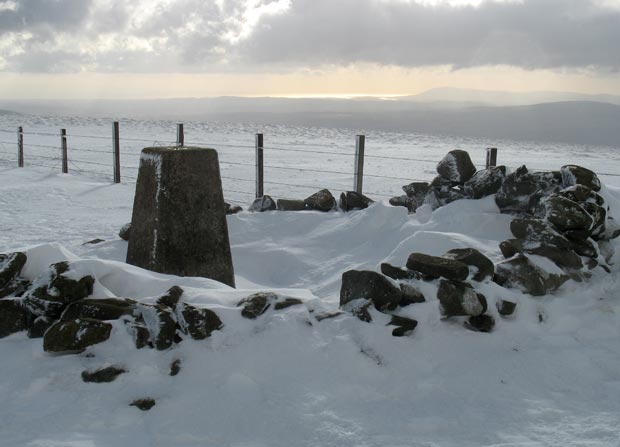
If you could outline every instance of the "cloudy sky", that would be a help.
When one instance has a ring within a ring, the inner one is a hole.
[[[443,86],[505,90],[555,90],[620,94],[620,0],[208,0],[0,0],[0,98],[129,98],[240,95],[314,96],[361,95],[405,95]]]

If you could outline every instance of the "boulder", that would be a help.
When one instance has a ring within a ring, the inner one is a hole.
[[[137,308],[138,318],[143,321],[149,333],[149,340],[157,350],[165,350],[171,348],[176,339],[176,335],[177,325],[175,317],[172,310],[165,306],[159,305],[149,305],[140,303]]]
[[[137,399],[133,401],[128,405],[130,406],[134,406],[143,411],[147,411],[151,409],[152,407],[156,405],[156,401],[154,399],[150,398],[140,398],[142,399]]]
[[[471,284],[441,279],[438,290],[437,297],[440,303],[440,312],[443,317],[468,316],[477,316],[483,314],[487,309],[487,301],[483,294],[476,293]]]
[[[182,288],[178,286],[172,286],[168,291],[157,299],[156,304],[158,304],[169,308],[173,310],[176,309],[178,303],[180,299],[184,292]]]
[[[511,316],[514,312],[516,308],[517,304],[514,302],[502,299],[502,300],[497,301],[496,306],[499,314],[503,316]]]
[[[418,202],[414,199],[405,195],[402,196],[398,196],[390,198],[389,201],[390,205],[399,207],[403,207],[407,208],[408,212],[413,213],[417,210]]]
[[[512,288],[516,288],[525,293],[535,296],[543,296],[550,290],[554,290],[560,287],[569,277],[565,275],[561,275],[551,274],[543,271],[529,260],[526,256],[520,255],[496,265],[494,281],[503,287]]]
[[[223,324],[217,314],[210,309],[202,308],[199,309],[185,303],[180,303],[176,308],[176,313],[178,325],[181,331],[185,334],[189,334],[193,340],[202,340],[210,336],[213,331],[221,329]]]
[[[82,380],[87,383],[107,383],[112,382],[120,375],[127,372],[124,368],[115,366],[110,366],[108,367],[102,368],[95,371],[83,371],[81,374]]]
[[[463,263],[469,266],[471,271],[473,269],[473,275],[472,279],[479,282],[492,277],[494,273],[494,266],[493,262],[479,251],[473,248],[459,248],[450,250],[444,255],[444,258],[452,259]]]
[[[462,281],[466,280],[469,274],[469,268],[465,263],[452,259],[443,258],[420,253],[412,253],[409,257],[406,264],[407,268],[433,278],[437,278],[441,277],[457,281]]]
[[[301,299],[289,297],[280,300],[275,303],[274,308],[276,310],[282,310],[287,308],[290,307],[303,304],[303,302]]]
[[[342,282],[340,292],[340,305],[341,307],[351,301],[362,298],[371,300],[378,311],[393,310],[398,306],[402,298],[402,294],[399,288],[395,286],[392,282],[382,275],[376,272],[370,271],[360,271],[352,270],[345,272],[342,276]]]
[[[585,202],[581,204],[581,205],[586,212],[591,216],[593,222],[590,232],[592,236],[598,239],[605,233],[605,224],[607,220],[607,212],[605,208],[594,203],[590,202]]]
[[[473,199],[479,199],[497,193],[501,187],[506,177],[506,166],[499,166],[477,171],[464,185],[464,191],[466,195]]]
[[[131,228],[132,224],[131,223],[127,223],[120,229],[118,234],[120,238],[126,241],[128,241],[130,237],[131,233]]]
[[[582,185],[587,187],[596,192],[601,191],[601,182],[594,172],[586,168],[575,165],[562,166],[560,170],[564,187],[570,187],[576,185]]]
[[[495,197],[496,204],[502,212],[533,213],[539,203],[541,198],[547,195],[557,192],[561,189],[561,181],[559,175],[553,172],[535,173],[530,173],[525,166],[521,167],[506,177]]]
[[[226,202],[224,202],[225,210],[226,215],[231,215],[239,213],[239,212],[243,211],[243,207],[236,205],[232,205]]]
[[[437,172],[444,178],[456,183],[463,184],[475,174],[476,169],[468,153],[462,150],[452,150],[441,160],[437,166]]]
[[[27,312],[22,307],[19,302],[11,299],[0,299],[0,338],[3,338],[14,333],[26,330],[27,328]]]
[[[344,306],[343,304],[342,308],[356,317],[361,321],[368,323],[372,322],[372,317],[369,311],[370,306],[373,304],[371,300],[362,298],[349,301]]]
[[[430,189],[430,184],[427,182],[412,182],[412,183],[402,186],[403,191],[405,192],[406,196],[414,200],[415,203],[422,204],[424,200]]]
[[[510,224],[510,229],[515,238],[519,239],[523,239],[530,242],[533,241],[544,242],[559,248],[571,248],[572,246],[571,242],[565,237],[557,232],[542,219],[513,219]]]
[[[261,212],[272,211],[277,209],[276,203],[272,197],[268,195],[263,195],[263,196],[255,199],[248,209],[248,211],[253,212]]]
[[[306,209],[304,200],[297,200],[281,199],[277,199],[277,211],[302,211]]]
[[[548,197],[543,203],[545,207],[547,220],[553,224],[556,228],[562,232],[573,230],[583,231],[587,232],[592,229],[593,219],[582,206],[577,203],[558,195]]]
[[[16,280],[27,261],[27,255],[21,252],[15,252],[7,255],[0,254],[0,296],[6,296],[10,293],[3,293],[4,289]]]
[[[126,326],[130,335],[133,339],[137,350],[146,347],[154,348],[153,344],[151,340],[151,335],[146,325],[142,322],[126,321]]]
[[[408,284],[400,284],[400,288],[402,297],[399,303],[400,306],[403,307],[416,303],[421,303],[426,301],[424,296],[417,288],[412,285]]]
[[[592,191],[589,187],[582,185],[577,184],[572,186],[567,187],[561,190],[558,194],[568,199],[578,203],[583,203],[589,200],[594,200],[596,204],[596,196],[601,197]]]
[[[466,323],[465,321],[465,327],[473,331],[487,333],[492,331],[495,325],[495,321],[493,317],[489,315],[483,314],[485,315],[474,316],[470,317]]]
[[[53,325],[56,321],[49,318],[42,316],[34,318],[34,320],[28,324],[28,332],[27,334],[29,338],[42,338],[47,330]]]
[[[500,249],[505,258],[510,258],[518,254],[524,253],[546,257],[562,268],[579,269],[583,267],[583,263],[581,257],[572,250],[568,248],[559,248],[545,242],[529,242],[519,239],[509,239],[499,244]]]
[[[67,321],[58,321],[51,326],[45,333],[44,338],[44,351],[52,353],[72,353],[81,352],[90,346],[106,341],[110,336],[112,329],[112,324],[98,320],[84,318]]]
[[[337,207],[336,200],[328,189],[323,189],[303,200],[307,209],[325,212],[331,211]]]
[[[417,321],[413,319],[400,316],[393,315],[388,325],[398,326],[392,331],[392,335],[396,337],[400,337],[408,335],[417,327],[418,323]]]
[[[5,287],[0,289],[0,299],[10,296],[15,297],[21,297],[31,286],[31,282],[23,278],[17,277],[7,283]]]
[[[341,193],[339,203],[339,208],[346,212],[354,210],[363,209],[367,208],[371,204],[375,202],[366,196],[362,194],[358,193],[354,191],[348,191]]]
[[[63,321],[73,320],[79,318],[90,318],[100,320],[116,320],[126,315],[131,316],[136,308],[137,302],[131,299],[113,298],[105,298],[103,299],[86,299],[74,302],[68,305],[60,317]]]
[[[237,306],[243,306],[241,313],[244,318],[255,319],[262,314],[271,306],[271,302],[277,300],[278,296],[273,293],[256,293],[245,298],[238,302]]]
[[[403,269],[393,266],[388,263],[381,263],[380,269],[382,274],[395,280],[407,280],[420,279],[421,275],[415,271]]]

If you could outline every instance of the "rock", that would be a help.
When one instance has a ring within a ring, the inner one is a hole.
[[[182,333],[190,335],[193,340],[202,340],[210,336],[213,331],[221,329],[224,325],[215,312],[209,309],[203,308],[199,309],[185,303],[180,303],[176,308],[177,321]]]
[[[560,287],[569,277],[565,275],[561,275],[551,274],[543,271],[529,260],[526,256],[520,255],[509,260],[497,264],[494,281],[503,287],[512,288],[516,288],[525,293],[535,296],[542,296],[546,294],[548,290],[554,290]]]
[[[483,314],[487,309],[487,302],[485,296],[475,292],[473,288],[470,284],[442,279],[438,287],[437,297],[440,303],[440,312],[443,317],[468,316],[477,316]]]
[[[276,301],[279,297],[273,293],[256,293],[245,298],[238,303],[237,306],[243,306],[241,313],[243,317],[250,319],[255,319],[266,311],[271,305],[271,301]]]
[[[518,239],[510,239],[504,241],[499,244],[500,251],[501,251],[503,256],[507,259],[512,257],[519,253],[521,253],[523,249],[522,246],[522,240]]]
[[[340,311],[335,311],[333,312],[324,312],[315,316],[315,319],[319,322],[327,319],[331,319],[341,315],[344,313]]]
[[[407,208],[408,212],[412,213],[416,211],[418,204],[415,199],[412,198],[405,195],[401,196],[390,198],[389,201],[390,205],[399,207],[398,206]]]
[[[304,304],[302,300],[297,298],[288,297],[281,300],[277,301],[274,306],[275,311],[276,310],[282,310],[292,306]]]
[[[148,305],[140,303],[137,308],[137,312],[140,318],[144,321],[149,333],[149,340],[157,350],[165,350],[171,348],[175,340],[177,326],[173,312],[167,307],[160,305]]]
[[[367,208],[371,204],[375,202],[366,196],[362,194],[358,193],[354,191],[348,191],[341,193],[339,203],[339,208],[346,212],[354,210],[363,209]]]
[[[137,399],[133,401],[128,405],[133,406],[134,406],[138,408],[143,411],[147,411],[151,409],[152,407],[156,405],[156,401],[154,399],[150,398],[143,398],[141,399]]]
[[[306,206],[304,200],[297,200],[281,199],[277,199],[277,211],[302,211],[306,209]]]
[[[550,222],[559,230],[563,232],[574,230],[588,231],[592,229],[593,221],[592,217],[588,214],[586,210],[577,203],[561,196],[557,195],[549,197],[543,202],[546,210],[546,219]]]
[[[90,318],[100,320],[115,320],[127,315],[131,316],[136,308],[137,302],[131,299],[113,298],[107,298],[103,299],[86,299],[74,302],[68,305],[61,315],[60,319],[64,321],[73,320],[77,318]]]
[[[93,245],[98,244],[106,241],[104,240],[99,238],[95,238],[95,239],[90,240],[82,244],[83,246],[86,245]]]
[[[342,306],[345,311],[349,312],[362,321],[368,323],[372,322],[372,318],[369,311],[370,306],[373,304],[371,300],[362,298],[358,298],[348,302],[343,306]]]
[[[577,184],[566,188],[557,193],[560,195],[568,199],[578,203],[583,203],[595,197],[594,194],[598,195],[586,186]]]
[[[499,166],[477,171],[464,185],[464,193],[473,199],[479,199],[497,193],[501,187],[506,177],[506,166]]]
[[[466,323],[465,322],[465,327],[473,331],[487,333],[492,331],[495,325],[495,321],[493,317],[485,314],[485,315],[474,316],[470,317]]]
[[[380,269],[382,274],[395,280],[407,280],[420,279],[421,275],[415,271],[403,269],[393,266],[388,263],[381,263]]]
[[[16,252],[5,255],[0,255],[0,296],[6,296],[10,293],[3,293],[3,290],[16,280],[27,261],[27,255],[21,252]]]
[[[45,332],[57,321],[42,316],[38,316],[29,325],[27,334],[29,338],[40,338],[44,337]]]
[[[408,335],[417,327],[418,323],[416,320],[404,317],[392,315],[392,317],[388,325],[398,326],[392,331],[392,335],[396,337],[400,337]]]
[[[94,278],[89,275],[76,280],[68,278],[65,274],[69,271],[69,264],[66,262],[60,262],[51,265],[49,270],[34,281],[30,289],[21,298],[23,304],[34,316],[45,316],[52,319],[58,319],[64,310],[70,303],[81,300],[89,296],[93,292]]]
[[[407,268],[421,273],[428,276],[435,278],[443,277],[449,279],[457,281],[464,281],[469,276],[469,269],[467,265],[459,261],[418,253],[412,253],[407,260]]]
[[[335,199],[331,193],[328,189],[323,189],[310,196],[304,200],[305,205],[306,209],[319,211],[326,212],[330,211],[336,208],[337,204]]]
[[[545,242],[529,242],[519,239],[511,239],[500,243],[500,249],[505,258],[510,258],[517,254],[525,253],[544,257],[552,261],[561,268],[579,269],[583,267],[583,263],[580,256],[570,249],[566,248],[559,248]]]
[[[533,241],[544,242],[559,248],[571,248],[573,244],[565,237],[561,235],[547,224],[544,220],[538,219],[513,219],[510,225],[510,229],[512,233],[516,238],[528,241]]]
[[[582,204],[583,209],[590,215],[593,221],[592,227],[590,232],[593,237],[599,238],[605,231],[605,224],[607,220],[607,212],[605,208],[591,202],[586,202]]]
[[[462,150],[453,150],[448,153],[439,163],[437,166],[437,172],[444,178],[456,183],[463,184],[475,174],[476,169],[467,152]]]
[[[467,198],[464,192],[460,189],[447,186],[442,186],[440,187],[432,187],[424,199],[423,203],[429,205],[434,210],[455,201]],[[431,186],[438,182],[432,181]],[[443,182],[449,182],[443,178]]]
[[[171,363],[169,373],[170,376],[177,376],[181,369],[181,361],[180,359],[176,359]]]
[[[184,292],[182,288],[178,286],[172,286],[166,293],[157,299],[156,303],[160,305],[165,306],[173,310],[176,309],[178,303],[180,299]]]
[[[492,277],[494,273],[494,265],[492,261],[476,249],[471,248],[451,249],[443,257],[459,261],[473,268],[474,272],[472,279],[479,282]]]
[[[81,374],[82,380],[87,383],[107,383],[112,382],[120,375],[128,371],[123,368],[115,366],[110,366],[92,372],[88,371],[83,371]]]
[[[261,212],[272,211],[277,209],[276,203],[272,197],[268,195],[263,196],[255,199],[248,209],[248,211],[253,212]]]
[[[533,212],[543,196],[560,191],[560,180],[556,174],[552,173],[530,173],[524,165],[514,172],[506,177],[495,197],[496,204],[502,212],[531,213]]]
[[[127,223],[120,229],[118,234],[120,238],[126,241],[128,241],[130,237],[131,233],[131,223]]]
[[[145,324],[134,322],[127,322],[127,326],[128,330],[134,341],[137,350],[146,347],[154,348],[153,344],[151,341],[151,335],[148,329]]]
[[[351,270],[346,272],[342,276],[342,282],[340,292],[340,307],[344,306],[349,302],[360,298],[369,299],[373,302],[377,310],[381,311],[395,309],[403,298],[400,289],[384,276],[378,273],[371,271],[361,271]]]
[[[570,187],[576,185],[583,185],[589,188],[593,191],[597,192],[601,190],[601,184],[599,179],[593,171],[583,167],[575,165],[567,165],[562,167],[560,171],[562,176],[562,180],[564,187]]]
[[[226,202],[224,202],[225,210],[226,215],[231,215],[236,214],[244,210],[242,207],[237,205],[234,206]]]
[[[595,243],[590,239],[583,240],[579,239],[571,239],[570,242],[571,243],[570,248],[576,253],[581,256],[589,257],[594,258],[598,257],[598,251],[595,246]]]
[[[27,328],[27,314],[18,301],[10,299],[0,299],[0,338],[3,338],[14,333],[26,330]]]
[[[81,352],[90,346],[106,341],[110,336],[112,329],[112,325],[106,322],[87,318],[65,321],[59,321],[55,323],[45,332],[44,339],[44,351],[54,353],[72,353]]]
[[[605,225],[605,229],[603,233],[598,236],[602,240],[608,240],[606,241],[612,240],[620,236],[620,226],[616,220],[608,216]]]
[[[31,286],[31,282],[27,280],[22,278],[16,277],[7,284],[4,288],[0,289],[0,299],[10,296],[15,297],[21,297]]]
[[[496,304],[497,309],[500,315],[505,316],[511,316],[514,312],[516,308],[517,304],[514,302],[506,300],[499,300]]]
[[[403,307],[410,305],[410,304],[421,303],[426,301],[424,296],[418,289],[413,286],[409,284],[400,284],[400,288],[402,297],[399,303],[400,306]]]
[[[142,151],[133,207],[131,235],[127,251],[127,263],[157,272],[182,276],[196,276],[209,278],[234,287],[234,273],[229,241],[227,222],[220,177],[218,155],[214,149],[184,147],[181,151],[176,147],[150,147]]]
[[[415,203],[422,204],[424,200],[430,189],[430,184],[427,182],[413,182],[409,184],[402,187],[403,190],[407,196],[415,201]]]

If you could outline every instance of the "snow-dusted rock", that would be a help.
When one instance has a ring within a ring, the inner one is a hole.
[[[340,294],[340,305],[341,307],[354,300],[362,298],[371,300],[377,309],[381,311],[389,309],[395,309],[401,301],[402,295],[400,289],[384,276],[374,271],[363,271],[351,270],[343,273]]]
[[[418,290],[415,286],[405,283],[401,283],[400,288],[402,296],[399,306],[404,307],[416,303],[421,303],[426,301],[426,300],[422,292]]]
[[[359,209],[363,209],[367,208],[371,204],[375,202],[368,197],[362,194],[358,193],[354,191],[347,191],[342,193],[341,193],[339,201],[339,208],[346,212]]]
[[[418,203],[415,199],[406,195],[401,195],[403,196],[398,196],[390,198],[389,201],[390,205],[395,206],[399,206],[407,208],[408,212],[412,213],[416,211]]]
[[[125,316],[132,316],[138,304],[135,300],[116,298],[106,298],[104,299],[87,299],[76,301],[68,305],[61,315],[61,319],[66,321],[78,318],[91,318],[99,320],[115,320]]]
[[[113,381],[120,375],[128,371],[124,368],[113,365],[93,371],[82,371],[81,376],[82,380],[87,383],[108,383]]]
[[[546,212],[546,219],[562,232],[576,230],[589,232],[592,228],[593,220],[584,208],[577,203],[559,195],[554,195],[549,197],[543,202]]]
[[[496,306],[499,314],[503,316],[511,316],[515,312],[517,305],[515,302],[501,299],[497,301]]]
[[[494,266],[493,262],[479,251],[473,248],[458,248],[447,251],[443,257],[459,261],[469,266],[473,274],[472,279],[479,282],[492,277],[494,272]]]
[[[471,178],[475,174],[476,169],[468,153],[462,150],[453,150],[448,153],[439,163],[437,166],[437,172],[444,178],[457,183],[462,184]]]
[[[0,299],[0,338],[2,338],[17,332],[23,331],[27,329],[27,312],[22,307],[19,302],[12,299]]]
[[[500,250],[506,259],[511,258],[517,254],[524,253],[541,256],[549,259],[561,268],[580,269],[584,266],[580,256],[572,250],[568,248],[560,248],[549,243],[536,241],[530,242],[520,239],[510,239],[499,243]]]
[[[470,317],[465,323],[465,327],[475,332],[480,332],[487,333],[492,331],[495,325],[495,321],[493,317],[484,313],[483,315],[475,316]]]
[[[555,290],[570,278],[566,275],[546,272],[532,262],[525,255],[520,255],[508,260],[498,263],[496,266],[494,281],[503,287],[512,288],[516,288],[525,293],[535,296],[543,296],[549,291]]]
[[[202,340],[211,336],[212,331],[221,329],[224,325],[215,312],[209,309],[201,308],[200,309],[185,303],[179,303],[176,308],[176,317],[178,326],[183,333],[188,335],[195,340]]]
[[[392,335],[396,337],[400,337],[408,335],[417,327],[418,323],[416,320],[409,318],[400,316],[392,315],[390,322],[389,321],[388,326],[398,326],[392,331]]]
[[[305,206],[306,204],[306,209],[319,211],[326,212],[330,211],[336,208],[337,206],[336,200],[328,189],[323,189],[319,191],[308,197],[304,200]]]
[[[576,185],[583,185],[596,192],[601,191],[601,183],[597,175],[592,171],[583,167],[575,165],[566,165],[561,168],[562,181],[564,186],[568,187]]]
[[[104,342],[109,339],[113,326],[109,323],[93,319],[84,318],[67,321],[59,321],[55,323],[46,331],[43,339],[45,352],[58,353],[73,353],[80,352],[92,345]]]
[[[477,316],[483,314],[487,309],[487,302],[485,296],[479,293],[476,293],[472,286],[468,283],[461,282],[442,279],[440,282],[437,295],[440,305],[440,312],[443,317],[468,316]]]
[[[131,223],[127,223],[121,227],[118,234],[120,238],[126,241],[128,241],[131,235],[131,229],[132,225]]]
[[[278,296],[274,293],[256,293],[245,298],[238,302],[237,306],[243,306],[241,313],[244,318],[255,319],[266,311],[270,307],[272,302],[277,300]]]
[[[278,199],[277,202],[276,209],[279,211],[302,211],[306,209],[304,200],[286,199]]]
[[[403,280],[420,279],[421,275],[414,271],[397,267],[392,265],[388,263],[381,263],[380,269],[382,274],[395,280]]]
[[[506,177],[506,166],[498,166],[477,171],[464,185],[464,191],[471,199],[479,199],[497,193],[501,187]]]
[[[467,264],[456,260],[419,253],[412,253],[409,257],[406,264],[407,268],[433,278],[437,278],[441,277],[457,281],[462,281],[466,280],[469,274],[469,269]]]
[[[12,291],[7,291],[20,274],[22,269],[27,261],[27,255],[21,252],[15,252],[8,254],[0,254],[0,298],[9,295]]]

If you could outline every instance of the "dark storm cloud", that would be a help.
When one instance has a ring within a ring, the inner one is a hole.
[[[248,71],[270,67],[274,70],[330,65],[369,63],[408,67],[450,65],[456,68],[504,64],[532,69],[593,67],[600,70],[615,71],[620,68],[620,9],[601,6],[600,0],[529,0],[502,2],[488,1],[476,7],[429,6],[406,0],[291,0],[290,8],[282,13],[262,15],[255,27],[248,31],[248,1],[178,0],[170,2],[152,2],[157,6],[145,13],[144,8],[149,2],[110,0],[0,0],[0,61],[5,71],[50,72],[83,70],[132,72],[209,71]],[[275,0],[263,0],[252,5],[265,5]]]

